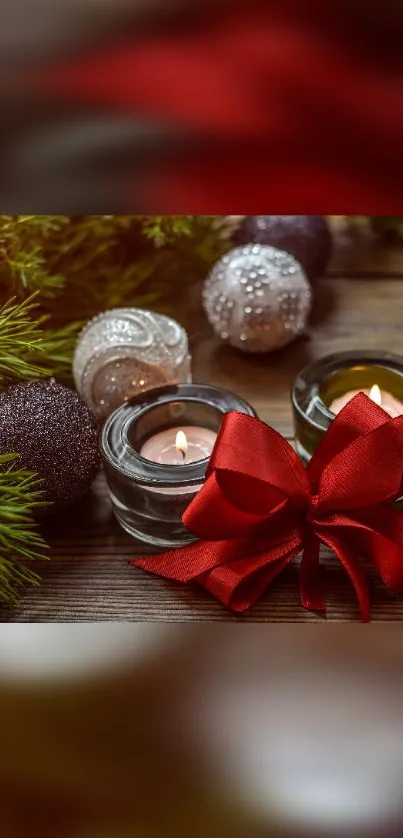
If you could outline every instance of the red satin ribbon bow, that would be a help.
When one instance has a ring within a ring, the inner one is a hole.
[[[301,552],[300,593],[302,605],[313,610],[325,610],[319,571],[320,541],[332,549],[346,570],[355,589],[363,621],[370,619],[370,601],[365,575],[359,556],[374,563],[386,587],[403,592],[403,517],[391,503],[403,493],[403,416],[393,420],[364,394],[358,394],[336,417],[306,469],[284,437],[256,418],[237,413],[225,415],[210,461],[204,486],[183,515],[184,526],[201,540],[183,548],[133,561],[133,565],[166,578],[184,582],[197,580],[228,608],[238,612],[248,609],[259,599],[273,579]]]

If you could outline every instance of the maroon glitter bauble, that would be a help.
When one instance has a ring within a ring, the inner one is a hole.
[[[39,515],[64,509],[82,496],[89,487],[99,467],[99,427],[81,397],[75,392],[51,379],[30,381],[10,386],[0,394],[0,454],[14,452],[21,454],[12,467],[16,469],[27,469],[37,472],[43,481],[44,500],[52,502],[52,506],[37,509]]]
[[[238,232],[238,241],[242,244],[247,244],[252,242],[270,245],[292,254],[300,263],[311,281],[325,273],[332,251],[332,237],[326,218],[322,216],[306,215],[299,216],[247,216],[243,221]]]

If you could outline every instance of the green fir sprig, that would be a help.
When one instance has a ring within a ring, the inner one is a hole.
[[[179,238],[186,237],[193,237],[195,232],[195,219],[197,219],[197,224],[203,225],[206,219],[209,225],[210,216],[174,215],[167,216],[161,215],[146,215],[136,217],[142,228],[143,234],[154,243],[156,247],[161,247],[167,244],[171,244],[176,243]]]
[[[39,577],[27,564],[30,560],[46,558],[46,543],[37,530],[33,515],[34,511],[42,502],[41,481],[36,473],[18,468],[19,453],[0,454],[0,601],[12,607],[19,602],[18,589],[26,583],[39,584]],[[11,382],[40,377],[48,372],[41,363],[35,363],[35,357],[51,367],[62,366],[67,362],[67,354],[63,354],[59,336],[45,333],[41,328],[44,316],[33,318],[33,312],[37,306],[37,293],[27,299],[19,303],[12,299],[0,307],[0,384],[6,385]]]
[[[40,331],[40,339],[37,347],[27,353],[27,360],[40,371],[40,376],[53,375],[60,381],[71,384],[71,372],[72,360],[78,335],[84,325],[84,321],[74,321],[56,329],[45,329]],[[48,321],[48,317],[38,318],[38,328]]]
[[[30,361],[32,355],[41,351],[41,345],[43,338],[39,320],[33,320],[30,315],[35,306],[35,295],[31,295],[27,300],[18,303],[12,298],[0,307],[0,379],[6,380],[15,379],[19,380],[33,378],[43,375],[42,369]]]
[[[8,295],[26,296],[32,292],[39,291],[45,297],[51,297],[57,295],[64,286],[65,280],[62,275],[49,270],[44,251],[43,243],[49,237],[62,230],[68,221],[66,216],[14,216],[0,215],[0,282],[7,287]]]
[[[11,453],[0,455],[0,600],[11,607],[19,603],[18,589],[25,584],[39,585],[40,577],[26,564],[33,560],[46,558],[47,545],[36,528],[32,512],[42,503],[41,481],[34,473],[24,470],[14,469],[13,465],[20,455]]]
[[[0,381],[26,380],[50,374],[61,376],[70,372],[72,356],[77,335],[82,326],[81,322],[74,322],[56,330],[48,330],[41,328],[49,319],[47,315],[32,316],[34,311],[38,309],[38,294],[35,293],[21,302],[17,302],[12,298],[0,307]]]

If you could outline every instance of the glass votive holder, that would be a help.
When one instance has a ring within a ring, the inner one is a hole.
[[[303,369],[296,378],[292,390],[292,404],[294,423],[296,451],[305,462],[309,460],[329,426],[341,408],[355,393],[363,391],[377,402],[393,417],[403,412],[403,358],[394,354],[377,351],[353,351],[333,354],[322,358]],[[375,385],[378,392],[374,394]]]
[[[124,529],[138,540],[147,543],[152,551],[188,544],[196,539],[186,530],[182,522],[183,513],[203,484],[211,452],[224,415],[232,410],[256,416],[252,407],[237,396],[227,391],[207,385],[193,384],[163,387],[141,394],[122,405],[109,417],[104,426],[101,441],[101,453],[115,516]],[[188,454],[180,441],[185,436]]]
[[[77,390],[95,415],[100,419],[104,419],[121,404],[139,393],[162,385],[191,382],[191,361],[186,330],[172,318],[151,311],[133,308],[118,308],[106,311],[89,321],[79,336],[73,361],[73,373]]]

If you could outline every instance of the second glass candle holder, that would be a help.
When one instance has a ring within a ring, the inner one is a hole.
[[[194,536],[186,530],[182,522],[182,515],[203,484],[208,463],[223,416],[230,411],[240,412],[255,416],[255,412],[249,404],[230,392],[206,385],[179,385],[159,388],[140,395],[118,408],[106,422],[102,434],[101,451],[115,516],[124,529],[138,540],[146,543],[152,551],[182,546],[195,540]]]
[[[363,391],[381,405],[390,416],[396,416],[403,413],[403,358],[390,353],[375,351],[352,351],[333,354],[320,359],[303,369],[296,378],[292,391],[292,403],[297,454],[307,463],[337,413],[356,392]]]

